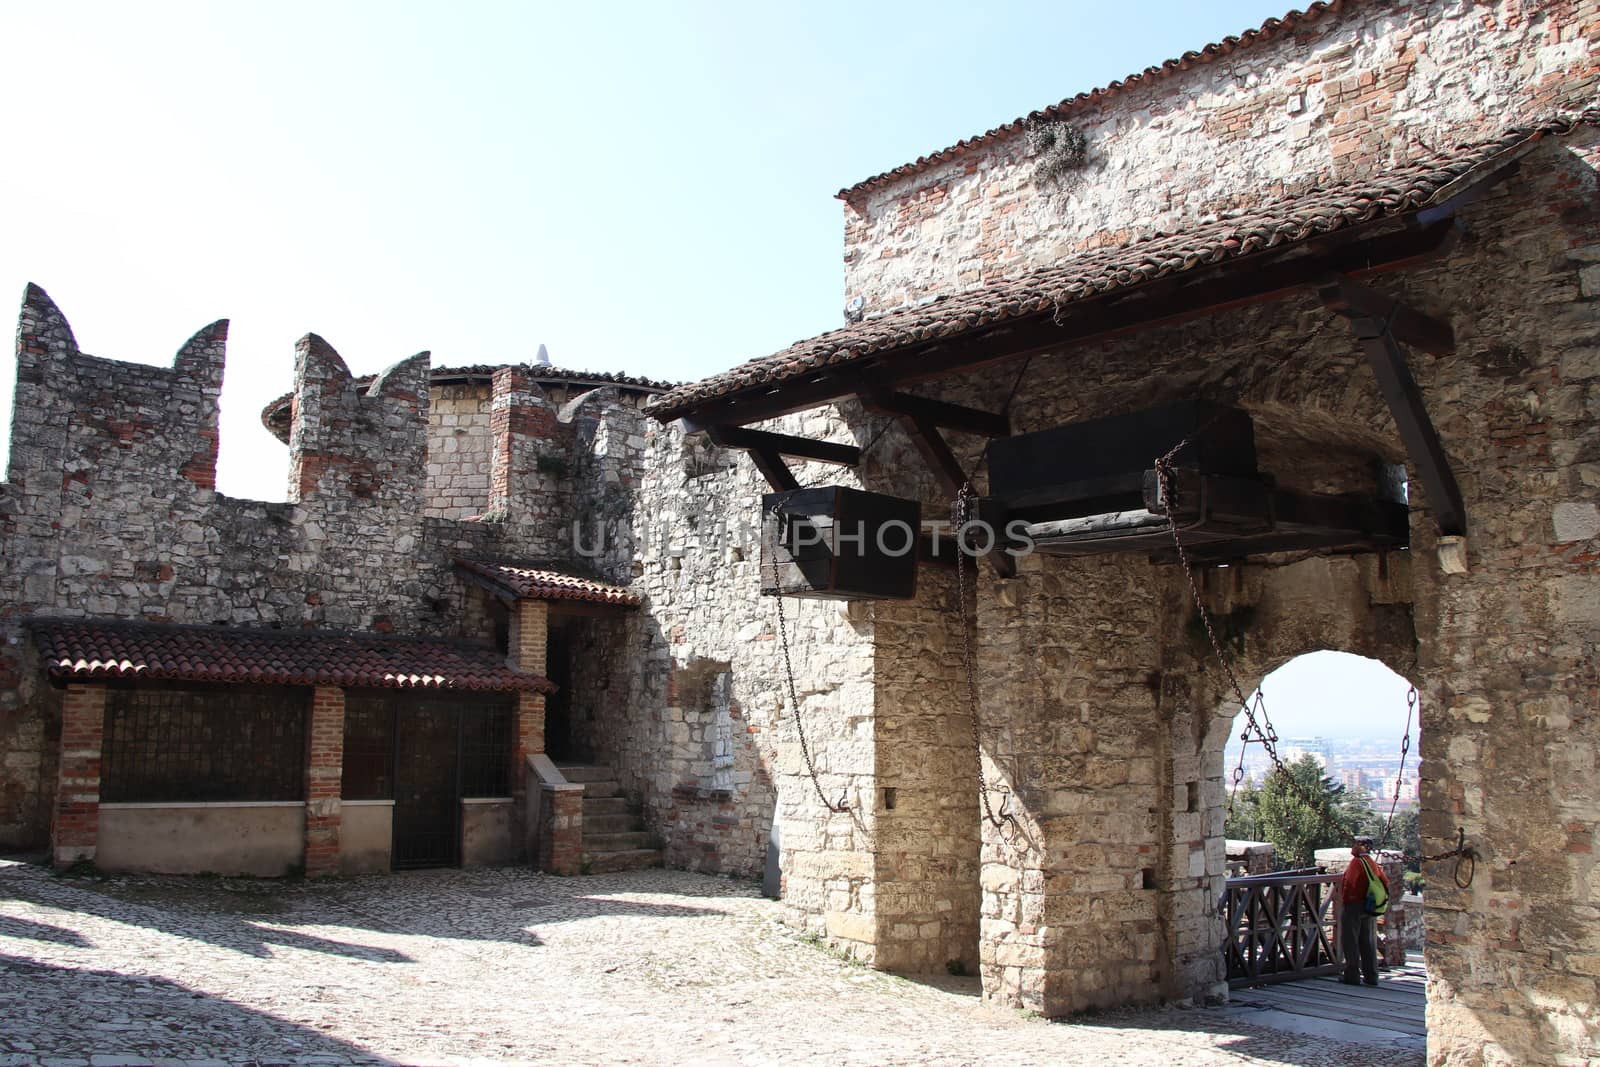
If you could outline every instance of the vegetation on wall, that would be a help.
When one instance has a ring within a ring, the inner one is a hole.
[[[1038,181],[1062,184],[1088,164],[1088,139],[1081,129],[1065,122],[1029,119],[1024,127],[1024,145],[1029,155],[1035,159],[1035,176]]]

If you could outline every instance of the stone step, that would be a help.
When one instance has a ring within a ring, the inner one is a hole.
[[[586,840],[593,835],[632,832],[640,828],[641,820],[633,813],[623,810],[617,812],[597,813],[586,802],[583,813],[583,833]],[[604,800],[619,800],[622,798],[600,798]]]
[[[614,781],[614,773],[609,766],[589,764],[577,764],[556,764],[557,768],[568,782],[584,784],[592,782]]]
[[[586,798],[597,798],[620,797],[622,792],[619,784],[613,780],[591,781],[582,783],[584,787],[584,794]]]
[[[586,822],[592,818],[619,815],[632,815],[627,799],[621,795],[609,796],[593,796],[586,793],[583,799],[582,811]]]
[[[583,862],[585,870],[589,873],[607,873],[663,866],[663,855],[661,849],[633,849],[620,851],[590,853],[586,850]]]
[[[590,833],[586,823],[583,835],[583,848],[586,856],[592,853],[639,850],[648,845],[651,836],[648,832],[636,831]]]

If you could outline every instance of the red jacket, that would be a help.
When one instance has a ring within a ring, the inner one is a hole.
[[[1365,900],[1368,890],[1367,864],[1362,862],[1364,858],[1369,863],[1387,891],[1389,884],[1381,866],[1369,854],[1364,857],[1353,857],[1343,877],[1341,902],[1346,905],[1359,904]]]

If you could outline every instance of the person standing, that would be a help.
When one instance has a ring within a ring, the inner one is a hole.
[[[1339,924],[1339,933],[1344,962],[1343,983],[1354,985],[1361,981],[1370,986],[1378,985],[1377,965],[1376,918],[1387,910],[1389,886],[1383,871],[1370,855],[1372,838],[1364,835],[1353,837],[1352,858],[1341,883],[1341,910]]]

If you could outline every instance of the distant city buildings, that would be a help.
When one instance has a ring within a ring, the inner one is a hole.
[[[1414,758],[1409,757],[1402,769],[1398,744],[1385,739],[1361,738],[1326,738],[1313,736],[1280,739],[1276,747],[1280,759],[1287,765],[1309,754],[1324,768],[1324,774],[1350,793],[1366,793],[1374,806],[1385,808],[1394,799],[1398,780],[1400,805],[1405,808],[1418,802],[1418,769]],[[1227,745],[1223,778],[1231,785],[1235,769],[1240,766],[1241,748],[1243,753],[1244,783],[1257,787],[1265,783],[1273,769],[1271,759],[1259,743],[1244,745],[1236,738]]]

